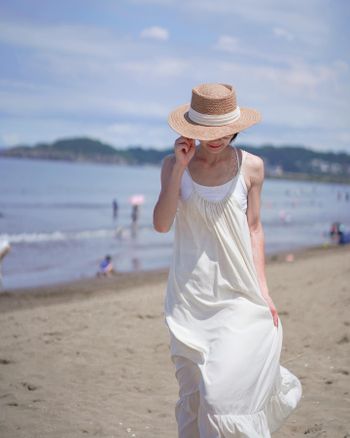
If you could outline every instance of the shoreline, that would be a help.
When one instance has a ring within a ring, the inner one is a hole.
[[[0,293],[0,314],[6,312],[18,309],[31,308],[38,306],[70,302],[90,298],[98,294],[113,293],[144,285],[156,285],[167,280],[169,268],[162,268],[145,271],[123,272],[117,272],[110,277],[94,277],[75,280],[45,285],[33,286],[26,288],[3,289]],[[290,250],[286,250],[267,255],[265,255],[265,262],[266,266],[278,263],[293,263],[293,261],[312,257],[315,255],[326,255],[332,252],[337,252],[343,250],[341,245],[325,244]],[[293,254],[294,260],[291,262],[286,261],[287,254]],[[100,288],[103,292],[99,291]]]

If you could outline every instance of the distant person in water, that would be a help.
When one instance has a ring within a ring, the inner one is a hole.
[[[113,218],[116,218],[118,214],[118,209],[119,207],[116,199],[113,199]]]
[[[99,266],[99,270],[96,275],[97,275],[97,277],[105,276],[109,276],[114,273],[115,273],[112,262],[112,258],[110,255],[106,255],[104,259],[105,260],[102,260]]]
[[[350,242],[350,231],[348,232],[345,231],[345,228],[343,224],[339,222],[334,222],[332,225],[329,233],[331,237],[334,242],[340,244],[338,245],[349,244]]]

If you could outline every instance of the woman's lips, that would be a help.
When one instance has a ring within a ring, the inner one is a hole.
[[[208,143],[209,146],[213,148],[218,148],[222,145],[218,144],[220,145],[216,145]]]

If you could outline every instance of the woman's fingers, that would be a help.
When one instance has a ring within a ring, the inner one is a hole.
[[[178,137],[180,138],[176,139],[175,144],[177,146],[183,150],[185,150],[186,154],[190,150],[193,145],[194,147],[194,141],[195,140],[184,137]]]
[[[195,140],[185,137],[182,136],[180,137],[175,141],[181,143],[185,143],[189,145],[191,145],[194,141]]]

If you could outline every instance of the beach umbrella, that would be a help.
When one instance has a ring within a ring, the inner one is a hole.
[[[137,195],[134,195],[129,198],[129,202],[133,205],[140,205],[144,203],[144,195],[140,194],[135,194]]]

